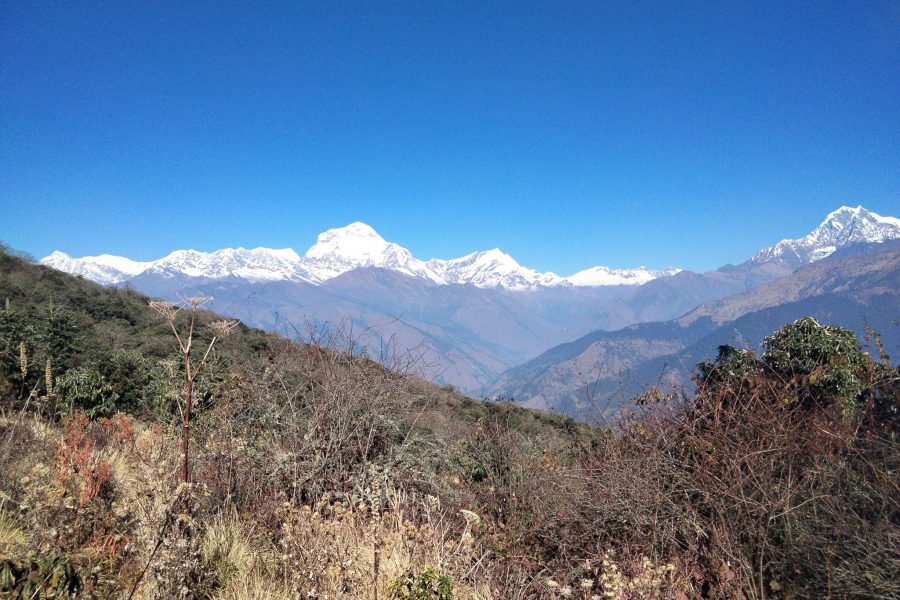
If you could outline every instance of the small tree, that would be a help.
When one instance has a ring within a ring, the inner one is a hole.
[[[238,325],[239,321],[222,320],[209,323],[209,327],[213,332],[213,336],[200,361],[195,367],[192,360],[191,354],[198,310],[204,305],[211,301],[212,297],[185,297],[181,306],[162,301],[151,301],[150,306],[169,324],[176,339],[183,362],[185,376],[183,401],[179,399],[178,404],[182,419],[182,451],[183,455],[182,480],[186,484],[189,480],[189,445],[191,424],[190,423],[195,379],[203,370],[216,342],[227,335]],[[189,311],[189,319],[186,332],[180,334],[175,322],[177,316],[184,307]]]

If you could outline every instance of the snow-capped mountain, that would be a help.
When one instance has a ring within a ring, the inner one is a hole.
[[[441,383],[451,383],[473,394],[509,368],[522,363],[555,346],[597,331],[611,331],[642,322],[663,321],[682,315],[704,302],[718,300],[790,274],[801,266],[849,244],[900,239],[900,220],[876,215],[862,208],[842,208],[830,214],[816,230],[799,240],[787,240],[760,252],[746,263],[700,274],[674,269],[655,271],[644,267],[618,270],[597,265],[566,277],[529,268],[498,249],[471,253],[461,258],[422,260],[398,244],[387,241],[368,225],[359,222],[320,233],[312,246],[302,255],[291,249],[231,248],[210,252],[179,250],[155,261],[143,262],[107,255],[76,259],[57,251],[42,260],[44,264],[109,285],[129,284],[151,296],[175,300],[181,295],[208,295],[216,297],[215,311],[240,319],[248,325],[274,330],[305,323],[317,327],[349,321],[351,330],[364,336],[373,355],[422,354],[423,374]]]
[[[491,250],[473,253],[457,259],[445,260],[432,260],[427,263],[449,283],[470,284],[480,287],[501,288],[517,291],[546,287],[568,285],[580,287],[592,287],[626,285],[641,285],[658,277],[676,274],[682,269],[652,270],[642,266],[634,269],[613,269],[602,266],[593,267],[576,273],[567,277],[561,277],[552,272],[544,273],[522,266],[509,255],[496,248]]]
[[[641,285],[657,278],[678,274],[682,269],[674,268],[663,270],[653,270],[643,266],[633,269],[612,269],[601,266],[596,266],[579,272],[564,279],[573,285],[589,287],[611,285]]]
[[[828,256],[840,248],[859,243],[875,243],[900,238],[900,219],[881,216],[860,206],[854,207],[843,206],[829,214],[817,228],[803,238],[782,240],[774,246],[762,249],[749,260],[750,264],[760,264],[777,260],[781,260],[793,266],[797,266],[817,261]]]
[[[180,275],[216,279],[235,277],[252,281],[304,280],[304,272],[299,268],[301,259],[293,250],[260,248],[250,250],[239,248],[219,250],[210,254],[193,250],[177,250],[156,261],[138,262],[122,257],[107,255],[73,258],[63,252],[57,251],[42,259],[41,264],[106,285],[119,284],[144,273],[172,278]]]
[[[416,258],[406,249],[395,243],[385,241],[374,229],[365,223],[355,222],[347,226],[328,230],[318,235],[317,241],[305,254],[304,264],[314,282],[322,282],[359,267],[375,267],[388,269],[415,277],[421,277],[440,284],[447,283],[444,279],[430,268],[428,264]]]
[[[40,260],[41,263],[61,271],[80,276],[104,285],[113,285],[121,283],[151,267],[154,263],[148,262],[138,262],[122,257],[105,254],[97,256],[88,256],[76,259],[61,251],[55,251],[50,255]]]
[[[276,249],[260,248],[250,249],[238,248],[220,250],[210,253],[205,253],[192,250],[178,250],[152,263],[144,272],[173,277],[179,275],[217,279],[233,277],[255,281],[272,281],[290,279],[302,279],[304,274],[299,268],[301,258],[291,249]]]
[[[540,286],[549,287],[562,284],[564,280],[552,272],[544,273],[522,266],[509,255],[496,248],[488,251],[477,252],[455,259],[446,260],[432,259],[427,264],[447,282],[457,284],[470,284],[477,287],[488,288],[501,287],[510,290],[520,291]]]
[[[679,269],[655,271],[642,267],[635,269],[615,270],[604,267],[595,267],[565,278],[550,272],[543,273],[521,265],[512,257],[498,249],[475,252],[462,257],[448,260],[434,259],[423,261],[416,258],[406,249],[394,243],[385,241],[372,227],[360,222],[356,222],[344,227],[329,230],[319,235],[316,244],[306,252],[304,263],[312,281],[321,282],[356,268],[370,266],[382,268],[429,280],[438,284],[467,284],[482,288],[501,288],[512,291],[521,291],[543,287],[566,285],[583,286],[640,285],[657,277],[677,273]]]
[[[521,265],[510,256],[497,249],[473,253],[463,257],[449,260],[435,259],[423,261],[398,244],[386,241],[369,225],[355,221],[347,226],[328,230],[318,235],[316,243],[301,257],[291,249],[245,248],[224,249],[209,253],[192,250],[178,250],[156,261],[136,262],[125,258],[107,255],[76,259],[58,251],[41,260],[43,264],[108,285],[120,284],[142,274],[171,278],[181,276],[215,279],[237,278],[252,281],[295,281],[320,284],[357,268],[376,267],[393,271],[441,285],[457,284],[517,291],[559,286],[594,287],[643,284],[656,277],[671,274],[679,270],[653,271],[642,267],[631,270],[615,270],[604,267],[595,267],[565,278],[550,272],[543,273]]]

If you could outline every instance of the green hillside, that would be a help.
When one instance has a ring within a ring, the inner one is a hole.
[[[156,378],[163,377],[159,366],[161,362],[167,367],[178,356],[171,328],[149,305],[151,299],[128,288],[110,288],[33,263],[8,248],[0,247],[0,302],[4,302],[0,316],[0,366],[6,402],[46,393],[46,367],[49,360],[51,376],[56,379],[73,370],[91,373],[101,380],[108,396],[115,398],[115,402],[104,407],[78,406],[79,410],[92,409],[100,416],[107,416],[119,410],[155,409]],[[219,371],[229,367],[256,368],[269,363],[294,344],[284,338],[240,324],[229,336],[216,344],[214,357]],[[432,394],[454,419],[475,420],[493,414],[508,414],[517,423],[539,423],[558,428],[574,426],[570,420],[505,404],[498,405],[473,401],[457,394],[435,389]],[[202,310],[197,313],[196,347],[205,349],[212,335],[207,325],[223,318],[212,312]],[[28,367],[23,379],[20,360],[23,343]],[[402,365],[412,371],[416,365]]]

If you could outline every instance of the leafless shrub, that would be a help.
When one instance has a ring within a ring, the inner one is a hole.
[[[164,301],[151,301],[148,305],[169,324],[178,346],[182,359],[185,378],[183,392],[183,400],[178,403],[182,419],[182,482],[186,483],[190,482],[189,471],[189,451],[191,424],[191,414],[193,406],[193,391],[196,378],[207,364],[210,354],[218,340],[225,337],[238,325],[238,321],[219,320],[208,324],[214,334],[200,360],[195,364],[192,354],[193,345],[198,312],[202,306],[212,301],[212,297],[184,297],[181,302],[189,314],[186,330],[180,333],[176,323],[176,318],[183,308]],[[175,396],[181,400],[181,396]]]

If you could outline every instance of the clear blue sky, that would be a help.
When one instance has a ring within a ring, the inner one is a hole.
[[[322,230],[360,219],[422,258],[454,256],[498,246],[528,266],[567,274],[592,265],[709,268],[742,260],[761,246],[804,234],[839,204],[861,204],[882,214],[900,216],[900,2],[628,2],[300,2],[0,3],[0,240],[40,257],[57,248],[77,256],[104,252],[151,260],[178,248],[289,246],[302,253]]]

